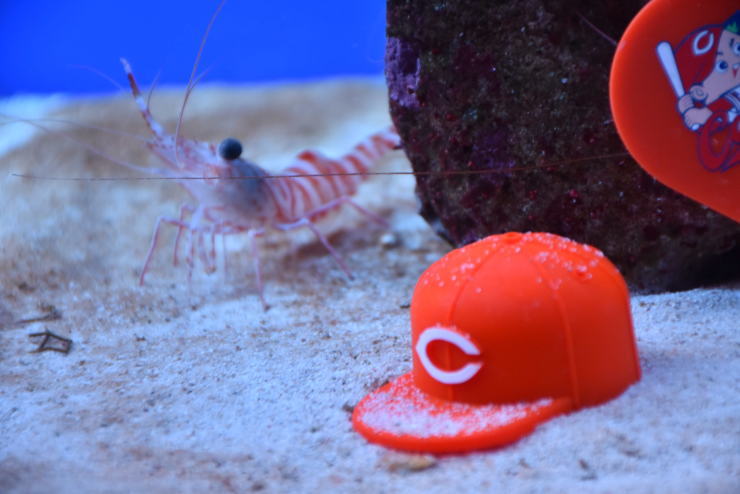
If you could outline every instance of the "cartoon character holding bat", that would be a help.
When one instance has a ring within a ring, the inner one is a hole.
[[[724,172],[740,163],[740,10],[736,12],[722,24],[703,26],[693,31],[677,44],[675,50],[665,40],[657,45],[658,57],[677,98],[677,109],[686,127],[697,134],[699,162],[708,170],[714,172]]]

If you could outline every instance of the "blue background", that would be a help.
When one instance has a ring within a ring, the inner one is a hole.
[[[219,1],[127,0],[119,1],[97,0],[0,0],[0,97],[21,93],[95,93],[115,91],[111,83],[87,70],[73,67],[77,65],[93,67],[123,84],[125,80],[118,58],[123,56],[129,60],[137,77],[143,85],[148,85],[161,69],[159,84],[184,86],[187,82],[203,33]],[[210,69],[203,81],[238,83],[316,79],[347,75],[381,75],[383,68],[385,13],[385,0],[347,0],[301,1],[229,0],[216,21],[206,45],[199,71]]]

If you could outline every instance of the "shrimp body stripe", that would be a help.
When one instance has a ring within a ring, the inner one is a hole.
[[[312,209],[311,205],[322,203],[321,198],[317,191],[314,190],[311,183],[310,178],[304,177],[290,179],[290,182],[293,186],[293,194],[296,194],[297,198],[301,198],[299,203],[297,200],[296,204],[300,204],[301,208],[297,208],[292,213],[292,218],[297,218],[303,216],[304,213]]]
[[[317,161],[322,160],[326,162],[327,158],[315,152],[307,151],[298,156],[303,162],[298,165],[294,165],[293,169],[298,170],[303,170],[306,175],[325,175],[326,180],[321,181],[322,184],[328,184],[332,189],[333,197],[339,197],[352,192],[347,188],[346,183],[339,177],[335,175],[326,175],[326,171],[319,167]]]
[[[346,176],[337,175],[337,172],[345,169],[340,160],[333,161],[321,156],[317,156],[321,158],[322,162],[313,164],[314,173],[312,179],[315,183],[321,185],[323,189],[330,188],[323,196],[324,200],[353,194],[356,190],[355,181],[348,180]],[[294,169],[298,171],[299,167]]]
[[[368,142],[361,142],[356,148],[358,152],[367,157],[367,159],[372,160],[376,159],[376,156],[374,154],[374,148],[370,146]]]
[[[324,197],[330,196],[337,197],[345,195],[346,192],[343,184],[339,181],[335,180],[336,177],[326,177],[326,180],[311,180],[312,184],[317,187],[321,196]],[[301,159],[298,163],[291,166],[290,169],[296,171],[296,174],[307,175],[320,175],[322,172],[318,165],[305,159]]]
[[[301,153],[295,163],[284,170],[283,175],[311,175],[283,177],[264,182],[276,204],[276,220],[281,223],[293,222],[319,209],[324,205],[340,197],[348,197],[356,192],[358,184],[367,177],[363,176],[380,157],[397,146],[400,141],[396,133],[390,130],[385,130],[374,135],[355,146],[349,153],[337,160],[329,159],[317,153],[308,151]],[[353,173],[356,175],[343,175],[346,173]]]

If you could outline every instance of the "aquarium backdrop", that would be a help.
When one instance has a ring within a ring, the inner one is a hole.
[[[187,81],[204,32],[219,1],[132,0],[120,1],[94,0],[35,0],[27,1],[0,0],[0,98],[22,93],[59,93],[91,94],[114,91],[116,86],[82,67],[90,67],[125,83],[118,57],[128,58],[138,78],[146,85],[160,73],[159,85],[184,85]],[[214,24],[203,54],[200,70],[208,70],[203,81],[235,84],[313,80],[344,76],[382,75],[386,0],[340,0],[304,1],[229,0]]]

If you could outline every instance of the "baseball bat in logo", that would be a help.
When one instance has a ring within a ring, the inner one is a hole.
[[[681,81],[680,76],[670,43],[664,41],[658,44],[657,49],[658,57],[665,72],[668,77],[676,97],[680,97],[684,96],[685,92]]]

